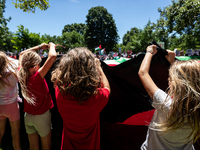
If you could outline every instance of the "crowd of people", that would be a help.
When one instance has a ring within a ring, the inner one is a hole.
[[[150,76],[149,71],[152,59],[157,52],[156,46],[152,45],[147,47],[145,56],[140,67],[138,74],[147,92],[153,100],[152,106],[156,109],[149,127],[145,142],[141,145],[141,150],[154,149],[194,149],[193,144],[200,136],[200,112],[200,90],[199,86],[200,82],[200,64],[197,60],[181,61],[175,61],[175,53],[167,49],[168,55],[164,56],[171,64],[169,71],[169,87],[166,92],[159,89]],[[63,55],[57,68],[53,71],[51,80],[54,84],[57,107],[60,114],[63,120],[63,128],[61,150],[74,149],[100,149],[100,120],[99,115],[101,111],[108,103],[111,90],[109,83],[101,67],[100,62],[91,51],[83,47],[71,49],[66,55]],[[17,71],[15,72],[15,67],[3,52],[0,52],[0,62],[1,64],[0,71],[0,144],[5,131],[6,118],[9,118],[13,140],[13,146],[15,150],[21,150],[19,134],[20,126],[20,118],[18,101],[17,82],[20,82],[21,90],[24,100],[24,117],[25,128],[28,135],[30,150],[39,150],[39,140],[41,140],[42,150],[51,150],[51,116],[50,109],[54,107],[51,95],[50,95],[47,83],[44,77],[56,60],[57,54],[55,48],[55,44],[51,42],[48,44],[44,43],[21,52],[19,56],[19,63]],[[41,49],[49,49],[48,56],[43,66],[40,66],[41,60],[41,56],[36,52]]]
[[[115,52],[107,54],[105,53],[101,55],[100,56],[99,52],[94,53],[95,57],[96,57],[101,60],[115,60],[121,58],[134,58],[136,54],[132,54],[134,53],[131,51],[126,51],[128,52],[120,53]]]
[[[176,47],[174,50],[176,56],[199,56],[199,52],[200,50],[198,49],[193,49],[195,50],[191,49],[187,49],[185,53],[183,48],[183,50],[178,50]]]

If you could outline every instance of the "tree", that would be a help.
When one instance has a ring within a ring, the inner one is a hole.
[[[13,47],[17,50],[20,51],[22,49],[26,49],[34,46],[37,45],[41,44],[41,42],[40,35],[35,33],[29,33],[29,30],[22,25],[20,25],[19,27],[18,25],[18,30],[14,35],[13,40],[11,40],[14,45]]]
[[[161,17],[164,21],[165,27],[166,27],[168,32],[171,33],[181,35],[185,34],[189,36],[191,38],[184,38],[187,39],[186,43],[186,47],[190,47],[193,43],[193,46],[200,42],[200,29],[199,31],[200,25],[200,4],[198,0],[173,0],[171,5],[168,6],[163,9],[163,11],[160,7],[158,10],[160,13],[160,19]],[[195,41],[198,43],[194,43],[194,39],[193,38],[199,39]]]
[[[69,25],[69,24],[64,26],[64,29],[62,30],[62,34],[66,32],[70,32],[75,31],[78,33],[82,34],[83,35],[85,31],[85,27],[86,25],[82,23],[76,24],[78,23],[76,23]]]
[[[130,37],[133,36],[133,35],[138,33],[142,31],[141,30],[135,27],[133,29],[132,27],[130,31],[126,31],[128,32],[123,36],[123,45],[127,45],[129,41],[130,43],[131,39]]]
[[[43,43],[47,43],[51,42],[56,43],[54,42],[53,42],[52,37],[49,35],[45,34],[41,36],[41,42]]]
[[[66,46],[66,50],[77,47],[84,47],[85,45],[85,43],[84,36],[79,33],[75,31],[71,31],[73,32],[67,32],[63,33],[62,38],[63,43],[62,44],[65,48]]]
[[[8,22],[11,20],[11,17],[7,18],[9,19],[4,18],[3,12],[4,14],[5,10],[5,0],[0,0],[0,40],[1,38],[0,43],[0,48],[1,50],[5,50],[5,46],[7,45],[6,43],[7,39],[10,34],[8,30],[7,23]]]
[[[112,49],[117,43],[119,39],[115,22],[111,14],[102,6],[97,6],[99,7],[92,7],[89,11],[87,17],[86,15],[87,20],[86,21],[86,33],[84,34],[85,38],[86,45],[87,45],[89,49],[94,50],[94,48],[100,45],[100,43],[103,48],[107,48],[106,49],[107,52],[112,51]]]
[[[56,44],[60,44],[60,36],[55,36],[57,35],[52,36],[45,34],[41,36],[41,42],[44,43],[42,42],[47,43],[52,42]]]
[[[11,1],[16,1],[11,3],[15,5],[15,8],[19,8],[23,10],[25,12],[30,12],[35,13],[35,8],[37,7],[41,10],[46,10],[50,7],[49,2],[49,0],[13,0]]]
[[[113,48],[113,50],[111,51],[118,52],[119,52],[119,48],[121,48],[121,53],[123,53],[125,49],[125,46],[122,44],[116,44]]]
[[[13,48],[14,44],[10,41],[13,39],[14,34],[13,33],[9,31],[7,35],[6,34],[6,39],[4,47],[3,45],[3,50],[8,51],[6,50],[11,51],[13,50]]]
[[[166,26],[165,25],[165,19],[164,21],[163,17],[162,17],[157,20],[157,24],[154,24],[154,29],[155,29],[153,33],[153,35],[154,41],[159,42],[163,42],[166,44],[164,45],[166,50],[167,49],[169,48],[169,36],[170,38],[168,31],[166,30],[168,30]]]
[[[142,29],[132,28],[131,31],[127,31],[127,34],[124,35],[123,39],[123,43],[128,43],[125,46],[125,51],[131,50],[135,53],[145,50],[146,48],[149,44],[149,42],[153,41],[155,37],[154,38],[155,24],[150,22],[149,20],[148,22],[144,28],[142,31]],[[127,41],[124,42],[124,40],[125,40]]]

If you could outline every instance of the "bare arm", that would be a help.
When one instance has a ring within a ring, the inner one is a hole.
[[[150,65],[153,55],[157,52],[156,47],[155,45],[152,45],[147,47],[147,52],[143,60],[139,70],[138,74],[144,87],[151,98],[153,98],[153,96],[155,92],[158,88],[154,82],[149,74]]]
[[[104,73],[101,67],[100,62],[98,58],[95,58],[95,62],[97,66],[98,72],[99,70],[102,85],[102,88],[106,88],[110,91],[108,92],[111,92],[110,85],[107,79],[107,78]]]
[[[44,64],[38,71],[42,78],[44,78],[44,77],[47,73],[55,61],[56,59],[57,53],[56,55],[55,44],[51,42],[50,41],[49,46],[50,50],[49,51],[48,57]]]
[[[149,74],[149,72],[150,64],[154,53],[155,54],[157,51],[156,46],[154,45],[150,46],[147,47],[147,52],[143,60],[139,70],[138,74],[147,92],[150,96],[152,99],[153,97],[153,96],[155,92],[158,88],[157,86],[152,79]],[[165,56],[166,58],[171,64],[175,62],[175,53],[173,51],[169,50],[167,50],[168,53],[169,54]],[[152,53],[148,51],[152,50]]]
[[[31,48],[25,50],[21,52],[20,51],[19,60],[19,66],[21,66],[20,63],[21,59],[23,54],[29,51],[36,51],[40,49],[48,49],[49,46],[47,45],[49,44],[43,43],[41,45],[35,46]]]
[[[172,50],[167,50],[168,54],[168,55],[165,56],[166,58],[170,63],[171,64],[175,62],[175,52],[171,51]]]

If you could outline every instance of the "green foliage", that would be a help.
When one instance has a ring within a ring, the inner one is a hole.
[[[0,0],[0,49],[9,50],[14,44],[14,48],[18,50],[31,47],[44,42],[46,43],[53,42],[56,44],[60,44],[66,47],[66,50],[61,47],[57,47],[58,51],[65,51],[71,48],[85,46],[92,50],[101,44],[102,48],[106,48],[106,52],[113,51],[117,52],[119,47],[121,47],[122,51],[132,50],[135,53],[146,49],[150,41],[154,40],[157,42],[165,42],[165,48],[168,49],[199,49],[200,41],[200,4],[198,0],[172,0],[172,3],[166,7],[157,9],[160,14],[160,18],[158,19],[156,24],[148,21],[146,25],[143,29],[139,29],[134,27],[123,36],[123,44],[117,44],[119,37],[117,33],[116,25],[112,15],[105,8],[100,6],[96,7],[92,7],[88,12],[88,14],[86,17],[86,24],[82,23],[74,23],[70,25],[65,25],[61,36],[42,35],[40,39],[40,34],[31,33],[21,25],[18,30],[13,37],[13,34],[8,30],[7,25],[11,18],[8,19],[4,18],[3,14],[5,11],[5,0]],[[19,8],[26,12],[35,12],[36,7],[42,10],[46,10],[49,6],[49,0],[36,0],[32,1],[28,0],[12,0],[16,8]]]
[[[135,27],[133,29],[132,27],[130,31],[126,31],[128,32],[123,36],[123,45],[127,45],[130,41],[131,43],[131,36],[133,36],[133,35],[138,33],[142,31],[141,30]]]
[[[49,35],[45,34],[41,36],[41,43],[46,43],[53,42],[52,37]]]
[[[194,44],[196,43],[197,43],[197,39],[194,37],[190,35],[183,34],[182,36],[171,36],[169,39],[170,44],[170,48],[168,49],[174,50],[175,48],[183,50],[181,49],[195,49],[199,46]],[[193,43],[193,44],[192,44],[188,47],[187,41],[190,41],[187,39],[192,39]],[[183,42],[184,41],[186,42]]]
[[[62,38],[62,44],[65,48],[66,46],[66,50],[71,49],[77,47],[84,47],[85,45],[85,43],[84,36],[79,33],[75,31],[71,31],[73,32],[67,32],[63,33]]]
[[[144,29],[132,28],[131,31],[126,31],[128,32],[124,35],[123,40],[123,44],[127,44],[125,46],[125,51],[131,50],[135,53],[145,50],[146,48],[153,39],[154,41],[154,36],[155,24],[154,24],[149,21],[148,22]]]
[[[13,34],[12,32],[8,32],[7,36],[6,34],[6,39],[4,47],[3,45],[3,50],[8,51],[6,50],[13,51],[13,48],[14,44],[10,41],[12,40],[14,35]]]
[[[49,0],[13,0],[11,1],[16,1],[11,3],[15,5],[15,8],[19,8],[23,10],[25,12],[30,12],[35,13],[35,8],[37,7],[41,10],[46,10],[50,7],[49,2]]]
[[[154,40],[158,42],[164,42],[165,44],[165,49],[169,49],[169,34],[165,25],[165,21],[161,16],[161,18],[157,20],[157,24],[155,24],[155,29],[153,33]]]
[[[125,46],[125,50],[131,50],[136,52],[139,51],[144,50],[150,41],[154,40],[158,42],[165,42],[165,49],[172,49],[172,50],[176,48],[181,49],[195,49],[199,48],[200,42],[200,29],[199,31],[200,25],[200,4],[198,0],[172,0],[172,1],[171,5],[167,6],[162,11],[161,8],[158,8],[158,12],[160,13],[160,17],[157,21],[157,24],[152,23],[149,21],[146,26],[142,29],[133,28],[129,31],[123,36],[123,45]]]
[[[185,33],[191,33],[195,28],[200,26],[200,4],[198,0],[173,0],[171,5],[168,5],[170,6],[164,8],[164,10],[159,9],[159,11],[161,15],[161,17],[164,17],[166,21],[165,23],[169,28],[169,32],[175,31],[179,33],[180,34],[184,32]]]
[[[180,35],[180,36],[184,34],[185,36],[182,38],[183,42],[187,48],[194,47],[195,49],[195,45],[198,45],[200,41],[199,37],[200,35],[200,29],[199,31],[200,25],[200,4],[198,0],[173,0],[171,5],[168,5],[170,6],[164,8],[163,10],[159,8],[158,10],[160,13],[160,17],[163,21],[165,23],[163,23],[168,32],[171,33]]]
[[[112,51],[115,52],[119,52],[119,48],[121,48],[121,53],[123,53],[125,49],[125,46],[122,44],[117,44],[114,46]]]
[[[106,48],[106,50],[107,52],[112,51],[113,48],[117,43],[119,39],[115,22],[112,16],[104,7],[100,6],[96,7],[92,7],[89,11],[87,16],[85,17],[87,18],[86,23],[86,32],[84,35],[85,37],[85,41],[87,46],[90,50],[95,50],[93,49],[101,44],[102,48]]]
[[[82,23],[76,24],[78,23],[76,23],[69,25],[65,25],[63,31],[62,29],[62,34],[66,32],[70,32],[75,31],[78,33],[82,34],[82,36],[85,32],[85,29],[86,25]]]
[[[41,42],[43,43],[47,43],[52,42],[56,44],[61,44],[62,40],[61,41],[61,36],[55,36],[57,35],[52,36],[45,34],[41,36]]]
[[[6,8],[5,4],[5,0],[0,0],[0,40],[1,38],[0,43],[0,49],[2,50],[6,50],[7,42],[8,37],[10,36],[10,32],[8,31],[7,22],[8,22],[12,19],[11,18],[10,16],[9,19],[4,18],[3,12],[4,14],[5,10],[5,6]]]
[[[22,25],[20,25],[19,27],[18,25],[18,30],[14,35],[13,40],[10,41],[14,44],[13,48],[14,48],[18,51],[22,50],[20,49],[25,49],[41,44],[41,42],[40,35],[35,33],[29,33],[29,30]]]

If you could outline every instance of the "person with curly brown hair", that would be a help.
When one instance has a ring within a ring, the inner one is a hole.
[[[81,47],[79,48],[75,48],[71,50],[62,58],[58,67],[52,74],[51,80],[55,85],[55,91],[56,99],[58,110],[63,120],[63,128],[61,150],[74,149],[96,149],[94,150],[100,149],[100,120],[99,115],[101,111],[106,105],[108,102],[110,94],[110,86],[108,81],[100,65],[99,59],[95,58],[92,52],[85,48]]]

